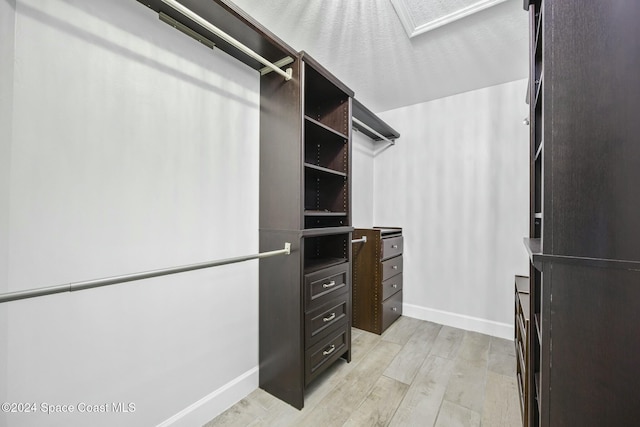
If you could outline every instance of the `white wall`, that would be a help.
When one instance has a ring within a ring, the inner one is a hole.
[[[2,151],[0,190],[2,210],[8,209],[10,238],[0,254],[1,288],[20,290],[253,253],[258,251],[259,74],[221,52],[212,51],[159,21],[155,13],[133,0],[18,0],[15,31],[15,75],[12,81],[4,53],[12,41],[4,39],[5,23],[12,21],[12,8],[0,0],[2,22],[2,89],[13,89],[13,136],[2,130]],[[159,424],[195,403],[201,407],[176,416],[186,425],[200,425],[214,416],[221,407],[245,395],[257,386],[258,342],[257,307],[258,263],[250,262],[87,291],[14,302],[0,306],[0,319],[8,318],[8,336],[2,336],[2,347],[7,359],[1,383],[7,387],[6,401],[61,405],[135,403],[135,413],[8,414],[7,426],[134,426]],[[6,183],[7,165],[10,169],[10,195]],[[0,216],[0,232],[5,232],[5,218]],[[4,266],[8,249],[8,274]],[[3,96],[3,111],[9,106]]]
[[[404,227],[404,313],[410,316],[509,338],[513,337],[513,281],[516,274],[528,275],[528,263],[522,240],[528,233],[528,129],[522,122],[529,109],[525,103],[526,79],[381,113],[380,117],[400,131],[401,137],[395,146],[378,154],[374,162],[374,220],[377,225]]]
[[[352,223],[354,227],[367,228],[373,227],[373,186],[374,181],[373,166],[374,144],[370,138],[363,134],[354,130],[352,133],[352,169],[351,173],[352,179]]]
[[[9,200],[10,154],[12,126],[13,75],[14,59],[13,51],[14,36],[15,0],[0,0],[0,292],[7,292],[9,237]],[[0,308],[0,350],[0,391],[0,402],[7,402],[7,351],[4,350],[7,342],[8,325],[7,311]],[[0,410],[0,425],[7,425],[6,414]]]

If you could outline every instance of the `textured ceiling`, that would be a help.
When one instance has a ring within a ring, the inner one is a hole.
[[[528,16],[523,9],[521,0],[508,0],[423,34],[409,38],[390,0],[233,0],[236,4],[295,49],[306,51],[320,62],[355,92],[358,99],[375,113],[527,77],[528,69]],[[427,13],[429,3],[441,8],[442,0],[421,0],[421,13]],[[470,2],[457,0],[463,6]]]

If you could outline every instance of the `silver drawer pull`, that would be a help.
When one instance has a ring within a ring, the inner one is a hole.
[[[396,312],[397,311],[397,307],[392,307],[392,311]]]
[[[336,347],[334,346],[336,345],[331,345],[329,349],[330,350],[327,350],[323,351],[323,355],[328,355],[334,352]]]
[[[393,284],[392,287],[393,289],[394,287],[394,289],[398,287],[397,284]]]
[[[328,288],[332,287],[336,285],[336,282],[334,281],[332,281],[328,283],[324,283],[323,286],[322,284],[323,288]]]
[[[392,249],[396,249],[399,247],[397,246],[399,245],[395,244],[391,246]]]
[[[397,267],[399,266],[395,265],[391,267],[393,268],[392,269],[396,270],[399,268]]]
[[[336,315],[335,312],[333,313],[331,313],[331,315],[327,317],[323,318],[324,323],[325,322],[328,322],[334,319],[335,319]]]

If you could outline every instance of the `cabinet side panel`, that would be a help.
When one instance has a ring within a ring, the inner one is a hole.
[[[302,154],[301,141],[302,131],[299,59],[291,65],[294,77],[288,82],[276,73],[270,73],[261,77],[260,149],[260,229],[285,229],[290,230],[302,228],[302,168],[301,164]]]
[[[260,230],[260,251],[268,251],[281,247],[285,241],[292,244],[290,255],[279,256],[261,259],[259,271],[260,280],[259,297],[259,360],[260,366],[259,383],[261,388],[299,409],[303,408],[304,377],[302,303],[300,238],[298,232],[273,232]]]
[[[352,263],[352,327],[376,333],[381,333],[381,314],[378,309],[382,301],[379,289],[381,273],[379,265],[380,232],[376,230],[356,229],[353,234],[355,240],[365,236],[368,242],[353,244]]]
[[[637,392],[640,376],[637,357],[640,352],[640,336],[637,332],[640,315],[635,302],[640,301],[640,272],[568,265],[554,264],[551,288],[551,326],[549,401],[550,419],[553,426],[612,426],[635,425],[640,417]]]
[[[553,114],[545,117],[545,126],[550,126],[551,146],[545,145],[553,158],[551,177],[553,190],[552,247],[548,246],[545,238],[545,251],[554,254],[613,259],[640,260],[640,245],[636,244],[640,232],[640,193],[636,184],[640,181],[640,121],[637,117],[640,106],[640,80],[637,73],[640,68],[640,2],[630,1],[585,2],[576,0],[546,3],[551,12],[548,23],[551,39],[547,45],[550,50],[551,64],[545,63],[545,87],[550,88]]]

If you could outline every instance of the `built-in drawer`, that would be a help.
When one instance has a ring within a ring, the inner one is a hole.
[[[398,292],[382,303],[382,330],[384,330],[396,320],[402,313],[402,291]]]
[[[347,278],[349,270],[349,263],[344,263],[334,266],[308,274],[304,276],[305,288],[305,300],[306,304],[305,309],[308,310],[316,308],[331,299],[348,290],[348,283]]]
[[[402,272],[403,263],[402,256],[399,256],[386,260],[382,262],[382,280],[384,281]]]
[[[327,339],[320,342],[305,352],[305,384],[309,383],[343,354],[348,349],[347,344],[349,337],[347,326],[327,336]]]
[[[392,295],[399,291],[403,289],[403,277],[402,273],[394,276],[382,282],[382,300],[384,301]]]
[[[321,340],[335,329],[339,328],[347,322],[348,318],[348,301],[346,293],[344,297],[324,305],[320,308],[305,315],[305,348],[309,348]]]
[[[383,238],[381,242],[381,260],[383,260],[397,256],[401,254],[403,250],[403,236],[396,236],[398,237]]]

